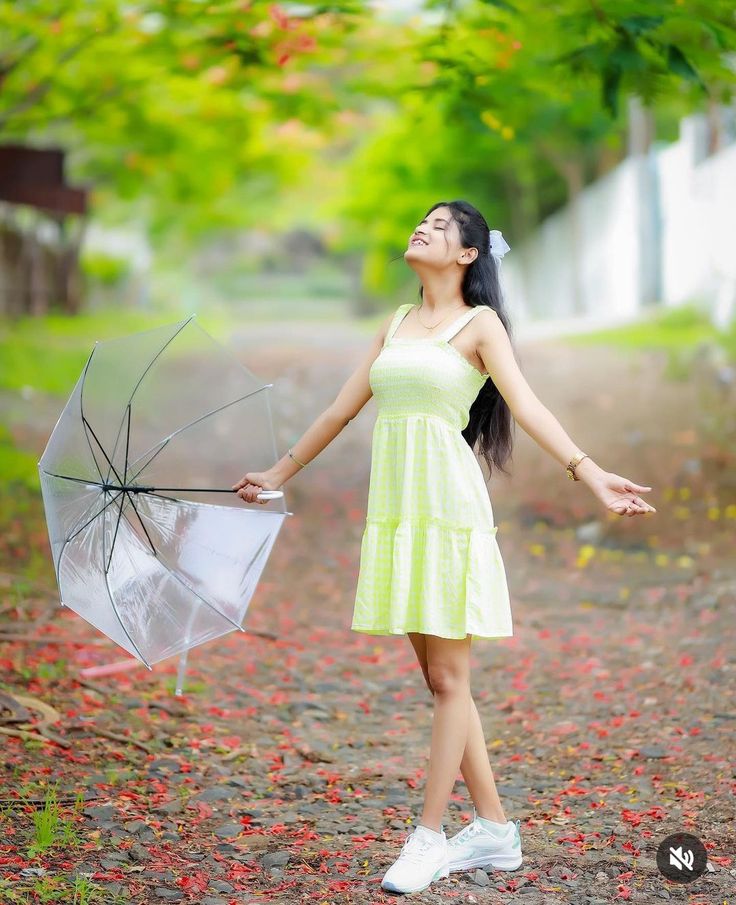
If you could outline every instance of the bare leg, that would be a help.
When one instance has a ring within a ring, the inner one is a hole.
[[[468,735],[470,711],[469,662],[470,639],[449,639],[427,634],[428,671],[434,692],[434,708],[429,765],[421,823],[425,826],[438,832],[459,770]]]
[[[471,696],[467,738],[460,766],[462,775],[479,816],[501,823],[506,823],[506,817],[496,788],[494,775],[490,764],[481,722],[475,703]],[[430,693],[435,694],[428,672],[426,634],[409,632],[408,635],[416,654]]]
[[[505,824],[507,820],[500,801],[488,755],[481,721],[474,701],[471,696],[470,705],[471,709],[468,736],[464,753],[460,768],[465,782],[476,809],[478,816],[500,823]]]

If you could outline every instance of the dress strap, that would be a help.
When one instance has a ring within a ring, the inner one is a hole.
[[[449,326],[443,334],[438,338],[448,342],[471,320],[481,311],[489,306],[480,304],[476,306],[462,316]]]
[[[383,346],[389,342],[398,328],[401,322],[413,306],[414,305],[410,303],[401,305],[396,311],[387,331]]]

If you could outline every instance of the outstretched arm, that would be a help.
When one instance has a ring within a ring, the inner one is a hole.
[[[372,396],[369,380],[370,368],[381,351],[386,334],[394,315],[393,313],[383,321],[370,346],[360,363],[344,384],[333,402],[319,415],[291,449],[296,460],[306,465],[316,458],[359,412]],[[244,501],[265,504],[266,500],[256,500],[257,494],[262,490],[277,490],[295,474],[302,469],[287,453],[266,472],[247,472],[242,479],[231,487]]]
[[[580,449],[572,440],[552,413],[536,396],[519,368],[506,330],[495,312],[490,309],[491,315],[476,318],[478,329],[478,353],[498,390],[508,405],[515,420],[534,441],[559,462],[563,469]],[[590,457],[586,457],[576,466],[575,475],[585,483],[608,510],[618,514],[631,516],[657,510],[638,495],[651,491],[651,487],[639,485],[630,480],[603,470]]]

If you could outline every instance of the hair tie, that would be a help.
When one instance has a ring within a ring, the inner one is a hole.
[[[510,250],[510,246],[505,241],[500,230],[489,230],[489,253],[499,260],[504,256],[506,252]]]

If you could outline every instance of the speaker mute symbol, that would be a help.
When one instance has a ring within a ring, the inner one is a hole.
[[[695,859],[694,853],[688,849],[683,850],[681,846],[676,849],[670,848],[670,865],[676,867],[680,870],[685,869],[692,872]]]
[[[689,883],[699,878],[706,871],[707,859],[707,853],[705,847],[700,839],[692,834],[682,832],[669,835],[658,846],[656,860],[659,871],[667,879],[681,883]]]

